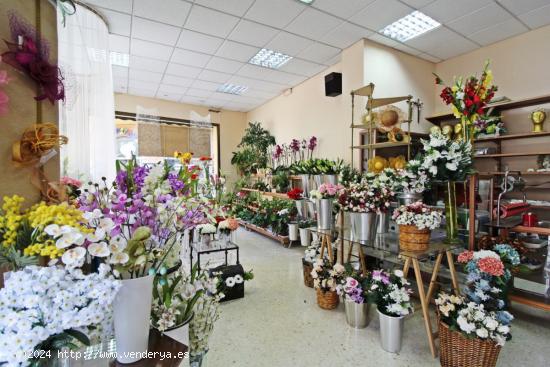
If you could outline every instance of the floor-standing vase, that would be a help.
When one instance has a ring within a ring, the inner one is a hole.
[[[386,351],[392,353],[398,353],[401,349],[403,333],[404,321],[404,316],[395,317],[386,315],[381,312],[377,309],[379,317],[380,325],[380,339],[382,348]]]
[[[288,224],[289,240],[292,241],[297,241],[298,239],[299,228],[297,223],[290,223]]]
[[[310,178],[308,174],[300,174],[299,176],[301,180],[301,184],[304,196],[308,197],[311,189],[310,184]]]
[[[390,217],[390,213],[388,210],[387,212],[383,212],[377,213],[377,234],[385,234],[389,232]]]
[[[123,363],[132,363],[141,360],[148,348],[148,344],[152,298],[153,279],[154,275],[137,278],[122,280],[122,286],[117,295],[114,304],[114,323],[117,357],[117,361]]]
[[[346,317],[346,321],[348,325],[352,327],[357,329],[364,328],[369,324],[370,320],[369,316],[370,304],[366,303],[357,303],[352,300],[346,298],[344,301]]]
[[[324,230],[328,230],[332,229],[333,221],[333,199],[323,199],[317,199],[317,216],[318,228]]]
[[[298,212],[298,216],[304,219],[308,218],[308,214],[307,201],[306,199],[299,199],[301,200],[296,200],[294,201]]]
[[[299,228],[299,234],[300,238],[301,246],[306,247],[310,246],[311,242],[310,231],[308,228]]]
[[[458,221],[457,217],[456,194],[456,186],[454,181],[447,181],[445,191],[445,206],[446,236],[445,243],[450,244],[454,244],[459,243],[458,234]]]
[[[351,232],[353,240],[364,244],[374,242],[376,235],[377,213],[375,212],[362,213],[350,212]]]

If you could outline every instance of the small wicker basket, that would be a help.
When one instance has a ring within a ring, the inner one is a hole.
[[[303,271],[304,285],[307,287],[313,288],[314,286],[314,281],[312,275],[311,277],[311,272],[313,268],[312,264],[302,259]]]
[[[501,347],[491,340],[484,340],[477,338],[473,339],[469,339],[463,336],[460,332],[450,330],[447,324],[439,320],[439,326],[440,348],[440,362],[442,367],[495,367]]]
[[[323,292],[321,289],[317,289],[317,302],[320,308],[327,310],[332,310],[336,308],[338,306],[339,302],[339,297],[336,291],[327,291]]]
[[[430,240],[431,230],[429,229],[419,229],[415,226],[411,225],[399,225],[399,239],[400,249],[403,251],[424,251],[428,249]]]

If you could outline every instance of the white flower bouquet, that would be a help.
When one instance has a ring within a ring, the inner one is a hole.
[[[56,267],[45,267],[29,266],[20,271],[14,272],[6,282],[5,287],[0,290],[0,364],[6,363],[11,366],[22,366],[35,365],[40,359],[40,351],[44,351],[52,357],[57,356],[57,350],[66,347],[75,347],[80,343],[89,345],[89,336],[93,329],[102,328],[106,335],[110,335],[112,310],[111,306],[120,287],[120,282],[108,275],[110,270],[107,265],[101,265],[98,273],[84,275],[81,270]]]
[[[422,193],[429,188],[430,184],[430,180],[427,173],[427,170],[422,167],[422,163],[418,160],[410,160],[407,164],[405,168],[397,172],[399,179],[399,189],[404,193]]]
[[[424,152],[420,168],[428,172],[432,179],[443,181],[463,181],[469,174],[473,173],[472,150],[472,144],[468,141],[460,141],[452,140],[440,132],[432,132],[429,140],[421,140]]]
[[[323,292],[335,292],[345,272],[344,266],[340,264],[335,264],[333,267],[327,259],[317,259],[313,264],[313,269],[311,272],[312,277],[314,280],[314,288],[319,289]]]
[[[217,230],[215,225],[211,223],[205,223],[203,224],[199,224],[197,227],[198,230],[201,235],[206,234],[212,234],[216,233]]]
[[[370,274],[371,282],[370,291],[374,298],[378,309],[383,314],[394,317],[406,316],[412,313],[414,309],[410,299],[411,290],[408,282],[404,277],[402,270],[397,270],[392,273],[387,272],[383,270],[375,270]]]
[[[343,210],[357,213],[380,212],[386,212],[390,206],[395,193],[389,186],[383,185],[378,185],[371,182],[364,181],[361,183],[353,184],[340,195],[339,202],[342,206]]]
[[[392,217],[398,225],[407,225],[416,226],[419,230],[426,229],[432,230],[439,227],[442,219],[442,215],[439,211],[431,209],[431,208],[425,205],[420,201],[412,204],[400,206],[400,207],[394,210]]]

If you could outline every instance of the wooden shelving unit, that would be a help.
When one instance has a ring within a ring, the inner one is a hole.
[[[279,199],[283,199],[290,200],[287,195],[288,194],[282,193],[261,191],[256,189],[244,188],[242,188],[241,191],[251,192],[255,192],[258,193],[263,196],[271,197]]]
[[[291,242],[290,241],[288,236],[281,236],[273,233],[264,228],[260,227],[244,221],[243,220],[239,220],[239,224],[243,227],[248,230],[251,230],[262,235],[272,239],[278,242],[282,245],[287,245]]]
[[[519,152],[517,153],[504,153],[486,154],[474,155],[474,158],[501,158],[514,157],[531,156],[546,155],[550,155],[550,152]]]
[[[543,132],[535,133],[532,132],[528,133],[523,133],[513,134],[501,135],[493,137],[489,137],[479,138],[474,140],[474,143],[480,143],[496,141],[510,140],[519,139],[530,138],[550,136],[550,132]]]

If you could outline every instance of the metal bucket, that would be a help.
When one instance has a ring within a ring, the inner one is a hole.
[[[309,197],[309,194],[311,189],[310,182],[310,178],[308,174],[300,174],[299,176],[301,180],[301,184],[304,196]]]
[[[377,213],[373,212],[365,213],[360,213],[350,212],[351,231],[352,239],[355,241],[362,243],[372,243],[376,237],[376,233]]]
[[[370,309],[370,304],[366,303],[359,304],[349,299],[345,299],[344,304],[345,304],[346,320],[349,326],[357,329],[364,328],[370,323],[369,311]]]
[[[290,223],[288,224],[289,240],[292,241],[297,241],[298,239],[298,235],[299,231],[298,230],[299,228],[297,223]]]
[[[306,199],[303,199],[299,200],[295,200],[295,204],[298,212],[298,214],[300,217],[305,219],[308,218],[308,211]]]
[[[299,231],[301,246],[306,247],[310,246],[311,242],[311,238],[309,229],[307,228],[299,228]]]
[[[398,317],[394,317],[386,315],[381,312],[377,309],[379,317],[380,325],[380,339],[382,348],[386,351],[392,353],[398,353],[401,349],[403,332],[404,320],[403,316]]]
[[[317,223],[319,229],[327,230],[332,229],[333,225],[333,199],[317,199]]]
[[[314,184],[313,186],[315,190],[318,190],[321,185],[322,184],[324,183],[323,176],[325,175],[312,175]]]
[[[337,185],[338,183],[338,175],[332,174],[327,174],[323,175],[323,182],[327,184]]]
[[[423,197],[422,193],[404,193],[402,192],[397,195],[397,197],[399,205],[407,205],[412,204],[423,199]]]
[[[377,213],[377,234],[385,234],[389,232],[389,226],[391,218],[390,216],[390,212],[389,211],[387,212]]]

